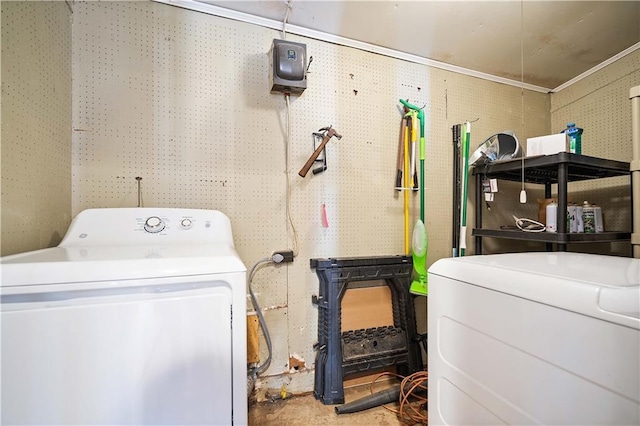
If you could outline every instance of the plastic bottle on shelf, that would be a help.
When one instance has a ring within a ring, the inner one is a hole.
[[[576,233],[584,233],[583,212],[583,205],[576,205],[576,211],[577,229]]]
[[[581,136],[583,132],[583,128],[576,127],[575,123],[572,122],[567,124],[567,128],[562,131],[562,133],[567,133],[569,140],[570,153],[581,154]]]
[[[578,222],[576,217],[576,213],[577,207],[575,204],[571,203],[567,206],[567,213],[568,219],[567,228],[567,232],[572,233],[577,233],[578,231]]]
[[[582,214],[583,219],[584,233],[596,233],[595,218],[595,212],[593,208],[588,201],[584,201],[583,206],[583,216]]]
[[[558,205],[554,200],[546,206],[546,232],[557,232],[557,211]]]
[[[596,233],[600,233],[604,232],[603,220],[602,209],[601,207],[595,204],[590,205],[594,210],[594,221],[595,231]]]

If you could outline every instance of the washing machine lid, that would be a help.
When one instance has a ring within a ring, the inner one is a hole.
[[[577,253],[555,252],[545,253],[518,253],[462,257],[439,260],[430,267],[428,273],[483,287],[601,319],[640,329],[640,259]]]
[[[238,256],[234,248],[226,244],[176,244],[160,245],[112,245],[57,247],[8,256],[0,258],[1,284],[3,288],[16,286],[126,280],[245,272],[246,268]]]

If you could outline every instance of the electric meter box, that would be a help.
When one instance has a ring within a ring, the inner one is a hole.
[[[270,69],[271,93],[289,93],[299,95],[307,88],[306,78],[306,73],[307,53],[305,44],[284,40],[274,39],[269,55],[270,59]]]

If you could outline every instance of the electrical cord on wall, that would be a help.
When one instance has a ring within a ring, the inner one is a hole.
[[[523,24],[524,20],[523,5],[523,0],[521,0],[521,58],[521,123],[521,127],[522,135],[524,136],[524,68],[524,55],[523,51],[524,47],[523,36]],[[522,178],[520,197],[520,204],[526,204],[527,200],[527,196],[525,188],[525,155],[524,151],[521,155],[522,160],[521,165],[521,180]]]
[[[291,213],[291,202],[292,194],[290,173],[291,175],[290,166],[290,157],[291,135],[291,118],[290,95],[289,93],[285,93],[286,108],[287,114],[287,124],[286,147],[286,186],[287,184],[286,193],[286,209],[287,219],[291,228],[293,237],[293,256],[297,257],[299,250],[297,232]]]
[[[287,9],[285,17],[283,21],[282,34],[282,38],[286,40],[286,27],[290,12],[293,6],[293,0],[288,0],[286,1]]]
[[[291,228],[293,236],[293,254],[295,258],[298,254],[298,246],[297,231],[294,224],[291,213],[291,195],[290,160],[291,130],[291,116],[290,93],[285,91],[284,95],[286,106],[287,119],[286,146],[286,182],[286,210],[287,220]],[[286,40],[286,27],[289,16],[293,6],[293,0],[287,0],[285,1],[287,8],[282,27],[282,38]]]

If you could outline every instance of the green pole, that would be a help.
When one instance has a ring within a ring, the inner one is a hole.
[[[466,248],[466,223],[467,201],[468,175],[469,146],[470,144],[470,124],[468,121],[464,127],[462,148],[463,166],[463,190],[461,202],[462,204],[462,211],[460,231],[460,255],[464,257]]]

